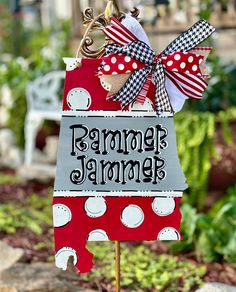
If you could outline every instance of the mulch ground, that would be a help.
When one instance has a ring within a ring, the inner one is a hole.
[[[24,261],[28,263],[38,261],[43,262],[48,261],[49,257],[54,255],[53,246],[53,229],[51,228],[45,227],[42,235],[37,235],[29,229],[24,228],[20,229],[14,234],[6,234],[0,231],[0,239],[12,246],[22,248],[25,250],[25,256]],[[48,189],[53,186],[53,183],[44,184],[36,182],[29,182],[27,183],[18,183],[10,185],[5,185],[7,184],[0,185],[0,204],[12,202],[19,206],[29,196],[35,193],[39,196],[45,197],[48,196]],[[218,263],[212,263],[210,264],[206,264],[207,272],[203,279],[207,282],[219,282],[236,286],[236,264]],[[130,244],[134,246],[143,244],[158,254],[169,253],[169,250],[168,246],[160,242],[133,242],[128,244]],[[197,264],[201,264],[197,260],[193,254],[181,254],[179,256],[180,260],[189,260]],[[9,170],[3,169],[5,170],[0,170],[0,174],[14,175],[14,172]],[[41,242],[48,243],[44,246],[41,246]]]

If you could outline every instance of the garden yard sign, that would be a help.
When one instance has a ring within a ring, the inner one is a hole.
[[[53,208],[55,235],[56,265],[66,271],[68,258],[72,255],[74,264],[80,272],[89,272],[93,265],[92,256],[86,248],[87,241],[105,241],[109,240],[120,241],[145,240],[181,240],[180,227],[181,215],[179,207],[182,195],[187,186],[178,158],[173,113],[180,111],[186,99],[191,98],[200,99],[207,85],[205,80],[208,76],[205,67],[206,58],[211,49],[207,47],[195,47],[213,33],[214,28],[204,20],[200,20],[171,43],[159,55],[154,52],[146,34],[136,18],[137,10],[130,14],[107,13],[94,18],[91,9],[87,9],[84,16],[88,29],[75,58],[63,58],[66,65],[66,76],[56,177],[54,193]],[[90,50],[91,40],[87,34],[94,29],[102,30],[106,36],[107,43],[97,51]],[[81,52],[85,57],[79,58]]]

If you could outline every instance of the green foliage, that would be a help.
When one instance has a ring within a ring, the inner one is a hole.
[[[230,188],[225,196],[221,199],[211,208],[207,214],[197,213],[196,209],[187,204],[183,204],[181,210],[183,218],[182,225],[182,232],[184,239],[182,242],[175,243],[172,247],[173,252],[187,251],[190,250],[195,250],[197,256],[205,262],[220,262],[218,261],[236,262],[236,186]]]
[[[228,144],[232,144],[232,135],[230,127],[230,122],[236,118],[236,108],[232,107],[225,111],[221,111],[217,114],[206,112],[183,111],[175,115],[175,123],[178,146],[179,157],[181,162],[181,165],[186,176],[189,187],[187,194],[184,198],[185,202],[188,202],[190,205],[195,206],[199,209],[203,209],[207,193],[209,172],[211,168],[211,162],[212,158],[218,158],[214,143],[214,138],[216,126],[216,122],[220,124],[223,130],[224,141]]]
[[[197,266],[190,262],[186,261],[181,261],[176,257],[168,255],[156,255],[147,248],[143,246],[133,247],[128,247],[124,244],[122,244],[121,263],[121,269],[122,273],[121,282],[122,287],[127,291],[166,291],[170,292],[185,291],[192,291],[193,288],[202,284],[201,278],[203,277],[206,271],[205,266]],[[105,278],[108,282],[114,282],[115,277],[114,260],[114,252],[112,246],[113,243],[102,243],[101,245],[96,243],[96,245],[89,244],[90,249],[95,255],[95,260],[101,265],[92,273],[82,277],[82,279],[89,282],[94,280],[98,281]]]
[[[0,179],[0,185],[6,184],[10,185],[19,183],[21,181],[19,177],[11,175],[3,175],[1,172]]]
[[[185,196],[191,205],[195,205],[199,208],[203,208],[205,201],[205,197],[207,192],[208,178],[209,171],[211,167],[211,162],[212,154],[214,153],[213,138],[215,130],[215,116],[210,113],[181,112],[176,115],[175,120],[179,154],[180,159],[183,170],[186,175],[188,184],[190,185],[189,194]]]
[[[209,58],[209,62],[207,64],[210,71],[211,78],[209,80],[209,84],[207,89],[204,93],[204,97],[202,100],[198,101],[193,100],[186,103],[186,108],[194,111],[207,112],[217,113],[220,111],[224,111],[231,107],[236,107],[236,89],[235,85],[236,73],[236,64],[228,64],[226,65],[221,62],[220,58],[212,53]]]
[[[69,55],[68,43],[69,37],[69,25],[65,22],[58,26],[58,31],[53,33],[48,30],[44,30],[30,34],[28,41],[25,45],[25,57],[19,57],[6,61],[2,61],[0,69],[0,87],[7,84],[10,89],[13,101],[13,106],[9,108],[10,118],[8,122],[9,129],[12,129],[16,136],[16,141],[19,146],[24,146],[24,123],[27,107],[26,103],[25,90],[28,82],[50,71],[64,69],[64,65],[62,59],[63,56]],[[17,126],[16,123],[16,116],[17,118]]]
[[[11,16],[10,12],[5,6],[0,3],[0,15],[1,19],[0,24],[0,53],[6,52],[8,53],[11,48],[10,39],[11,28],[11,24],[10,19],[11,21]]]
[[[13,234],[20,228],[28,228],[34,232],[39,235],[43,233],[43,227],[47,225],[51,225],[51,199],[48,197],[44,198],[43,196],[39,198],[36,194],[32,194],[22,205],[16,205],[12,203],[8,203],[0,204],[0,231],[9,234]]]

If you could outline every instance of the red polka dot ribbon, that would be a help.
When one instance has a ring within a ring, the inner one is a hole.
[[[134,72],[146,67],[146,65],[124,54],[111,54],[108,56],[103,57],[103,66],[100,71],[98,75],[110,75],[125,74]]]
[[[166,69],[170,71],[177,72],[187,73],[190,74],[197,75],[201,76],[202,75],[200,67],[200,65],[204,58],[203,56],[197,55],[192,53],[184,52],[175,52],[177,53],[170,54],[164,57],[161,57],[162,63],[165,68]]]

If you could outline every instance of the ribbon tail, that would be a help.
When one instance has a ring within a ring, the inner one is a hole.
[[[153,75],[153,77],[156,87],[156,111],[158,115],[159,115],[164,112],[167,112],[172,113],[173,111],[170,102],[169,98],[165,85],[165,75],[163,66],[161,63],[157,63],[156,69]]]
[[[115,101],[120,101],[123,109],[126,105],[128,105],[129,104],[136,99],[143,87],[147,79],[150,72],[151,72],[151,68],[147,67],[145,67],[133,73],[125,84],[116,95],[113,99]]]
[[[206,21],[205,20],[201,20],[197,22],[191,27],[191,28],[184,32],[180,35],[172,42],[171,42],[163,52],[164,55],[171,54],[171,53],[179,51],[186,52],[192,49],[201,43],[212,34],[215,30],[215,28]]]
[[[198,99],[202,99],[202,98],[203,93],[207,87],[206,83],[202,77],[191,74],[187,74],[183,73],[173,72],[166,70],[165,71],[166,75],[178,89],[181,92],[188,98]]]

